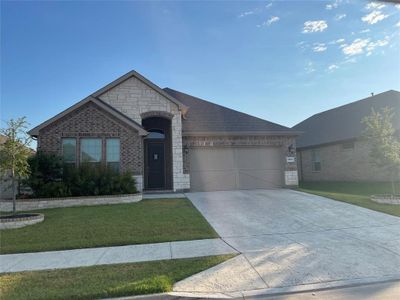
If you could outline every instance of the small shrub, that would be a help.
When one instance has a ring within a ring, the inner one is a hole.
[[[31,187],[34,193],[34,197],[55,197],[78,196],[113,195],[122,194],[129,194],[137,192],[135,184],[135,180],[130,172],[126,172],[121,174],[111,169],[99,164],[83,164],[78,167],[71,165],[63,164],[61,158],[50,154],[39,153],[29,161],[33,171],[32,172],[26,183]]]

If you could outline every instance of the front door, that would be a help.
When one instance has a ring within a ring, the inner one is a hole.
[[[164,143],[151,142],[147,142],[147,147],[146,151],[147,155],[146,159],[147,161],[147,189],[165,189],[165,150]]]

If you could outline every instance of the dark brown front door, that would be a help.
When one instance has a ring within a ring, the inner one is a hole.
[[[147,142],[147,152],[146,150],[147,156],[147,189],[165,189],[165,145],[162,141],[161,143],[157,142]]]

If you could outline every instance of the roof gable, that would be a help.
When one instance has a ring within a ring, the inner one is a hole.
[[[188,107],[175,98],[169,94],[152,82],[137,72],[133,70],[113,81],[102,88],[98,90],[91,95],[94,97],[99,97],[103,94],[109,91],[118,85],[127,80],[133,77],[134,77],[160,94],[166,98],[173,103],[177,105],[184,115],[188,111]]]
[[[295,135],[299,134],[291,129],[281,125],[274,123],[237,111],[207,101],[169,88],[163,90],[190,108],[182,122],[183,130],[183,135],[213,135],[218,134],[241,135],[245,134],[252,135],[260,135],[264,134],[273,135],[282,135],[284,134]]]
[[[400,131],[400,92],[392,90],[385,92],[332,109],[316,114],[294,126],[293,129],[305,132],[297,139],[297,147],[300,148],[332,143],[342,141],[354,139],[361,137],[365,126],[360,122],[364,117],[370,114],[372,109],[379,110],[385,107],[391,107],[395,110],[394,127]]]
[[[103,101],[99,99],[92,96],[89,96],[58,114],[30,130],[28,133],[32,136],[38,136],[40,130],[72,112],[82,106],[89,102],[93,102],[102,109],[106,111],[124,123],[138,131],[139,135],[147,135],[147,131],[139,124],[122,113],[112,107]]]

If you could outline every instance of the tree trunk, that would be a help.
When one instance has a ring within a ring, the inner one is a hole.
[[[391,179],[392,191],[393,197],[396,193],[395,182],[396,175],[396,171],[393,171]]]
[[[13,214],[16,214],[16,198],[15,183],[15,178],[16,177],[12,176],[12,185],[13,201]]]

